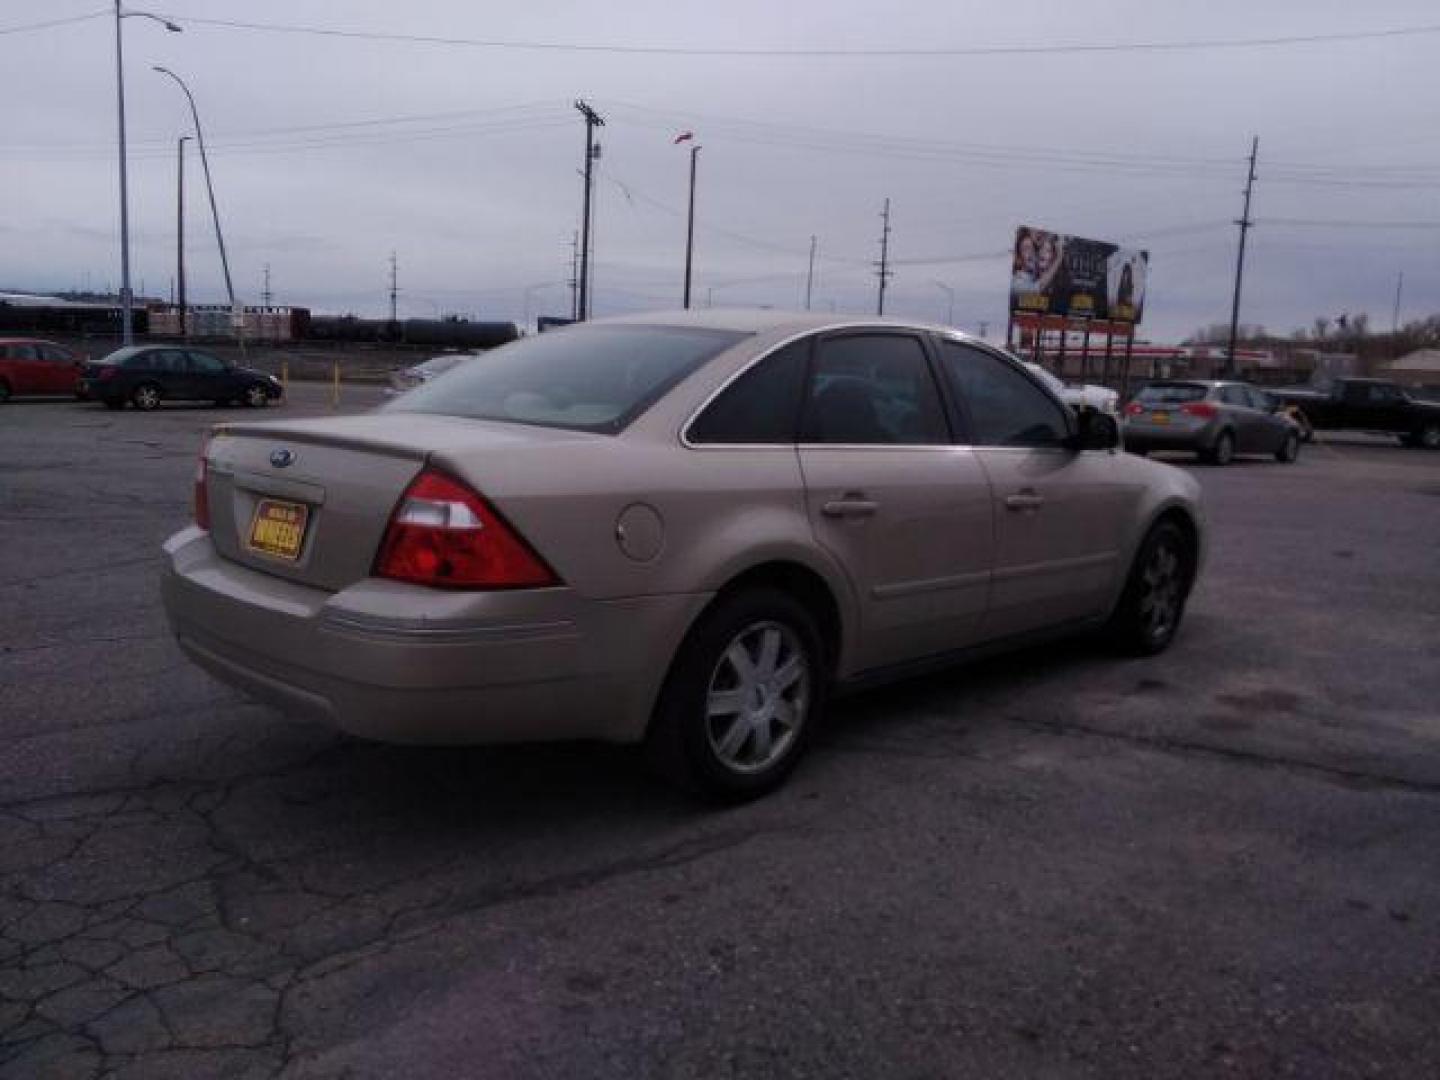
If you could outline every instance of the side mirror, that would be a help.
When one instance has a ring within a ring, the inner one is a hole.
[[[1077,427],[1075,433],[1070,440],[1070,448],[1077,451],[1094,450],[1113,450],[1120,446],[1121,438],[1119,425],[1115,417],[1085,405],[1077,411]]]

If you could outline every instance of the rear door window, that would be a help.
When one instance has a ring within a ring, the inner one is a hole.
[[[921,340],[907,334],[851,334],[820,341],[806,389],[801,441],[814,444],[895,445],[944,445],[951,441],[943,407]]]

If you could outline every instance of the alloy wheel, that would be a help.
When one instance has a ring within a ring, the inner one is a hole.
[[[248,406],[256,408],[262,407],[266,405],[268,397],[263,387],[256,385],[252,385],[246,390],[245,399]]]
[[[1427,449],[1435,449],[1440,448],[1440,425],[1436,425],[1432,424],[1427,426],[1420,431],[1419,442],[1421,446]]]
[[[1153,641],[1159,641],[1173,633],[1179,619],[1184,590],[1183,561],[1180,552],[1168,541],[1162,541],[1155,546],[1141,572],[1142,590],[1139,605],[1139,611],[1145,634]]]
[[[795,741],[807,719],[811,702],[811,664],[797,632],[781,622],[767,621],[751,624],[734,636],[713,669],[706,697],[706,732],[712,752],[727,768],[742,773],[759,773],[781,759]]]
[[[150,410],[156,408],[160,402],[160,391],[151,385],[139,388],[135,393],[134,400],[137,407],[143,410]]]

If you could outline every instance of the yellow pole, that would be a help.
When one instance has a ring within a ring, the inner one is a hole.
[[[340,373],[338,360],[332,361],[332,408],[338,408],[340,396]]]

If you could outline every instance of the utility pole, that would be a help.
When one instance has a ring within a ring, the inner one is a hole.
[[[888,241],[891,230],[890,223],[890,200],[887,196],[881,216],[883,223],[882,234],[880,242],[881,250],[881,256],[878,265],[877,276],[879,280],[877,315],[884,316],[885,298],[888,279],[894,273],[888,269]]]
[[[396,253],[392,251],[390,258],[390,285],[389,289],[390,319],[392,326],[398,322],[397,315],[398,283],[398,266]]]
[[[1392,335],[1397,335],[1399,328],[1399,319],[1404,277],[1403,270],[1398,273],[1392,319]]]
[[[262,304],[267,308],[271,306],[273,298],[271,287],[271,270],[269,262],[264,264],[263,275]]]
[[[579,231],[575,230],[572,238],[571,273],[568,283],[571,294],[571,321],[578,319],[579,256]]]
[[[583,100],[575,101],[575,107],[582,115],[586,124],[586,139],[584,169],[584,188],[581,233],[582,241],[580,268],[577,319],[582,322],[588,318],[590,301],[589,279],[592,256],[591,249],[591,213],[593,178],[593,162],[598,155],[594,137],[595,129],[604,125],[605,121]]]
[[[989,324],[987,320],[980,320],[978,324],[979,336],[982,340],[986,339]]]
[[[811,309],[815,259],[817,242],[817,237],[812,234],[810,241],[809,259],[806,288],[805,307],[807,311]]]
[[[176,278],[177,292],[176,297],[181,337],[188,337],[185,266],[184,259],[184,156],[185,144],[191,136],[179,136],[177,143],[177,265]]]
[[[689,197],[683,300],[683,308],[689,309],[691,294],[693,251],[697,158],[701,147],[695,144],[690,150]]]
[[[1226,357],[1226,377],[1233,377],[1236,371],[1236,348],[1247,233],[1253,225],[1250,215],[1251,202],[1258,151],[1258,135],[1252,139],[1252,152],[1249,159],[1249,169],[1244,195],[1244,207],[1241,219],[1236,222],[1240,229],[1228,347]]]

